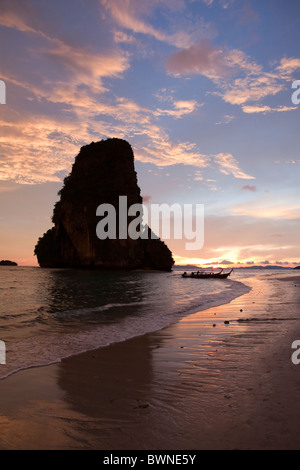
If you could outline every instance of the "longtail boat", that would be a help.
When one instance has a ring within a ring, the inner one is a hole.
[[[222,279],[226,279],[232,273],[233,269],[226,273],[225,273],[222,268],[219,272],[212,272],[202,271],[192,272],[188,275],[185,271],[182,275],[182,277],[187,278],[200,279],[213,278]]]

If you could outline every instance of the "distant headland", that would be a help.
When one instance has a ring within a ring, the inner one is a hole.
[[[60,199],[55,205],[52,220],[55,226],[48,230],[37,242],[34,252],[41,267],[54,267],[112,269],[144,269],[170,271],[174,263],[171,251],[161,239],[152,237],[153,233],[147,226],[148,237],[135,239],[128,237],[118,236],[114,239],[109,238],[99,239],[96,233],[96,228],[100,218],[96,214],[98,205],[107,204],[115,208],[117,220],[122,214],[118,207],[119,196],[127,196],[128,206],[136,204],[142,204],[142,198],[137,181],[137,177],[134,167],[134,155],[130,145],[125,139],[111,138],[83,146],[75,159],[71,172],[64,180],[63,188],[59,191]]]
[[[18,266],[17,263],[9,260],[1,260],[0,262],[0,266]]]

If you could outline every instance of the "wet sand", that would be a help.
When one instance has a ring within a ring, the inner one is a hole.
[[[235,299],[231,303],[187,316],[179,322],[159,331],[66,359],[57,364],[26,370],[0,381],[0,449],[95,449],[114,450],[255,449],[300,449],[298,426],[300,418],[300,367],[291,362],[293,340],[300,340],[300,276],[293,276],[286,282],[266,276],[257,279],[251,278],[246,281],[252,288],[251,292]]]

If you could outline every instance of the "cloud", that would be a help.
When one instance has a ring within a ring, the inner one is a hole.
[[[56,182],[62,181],[59,173],[66,174],[69,170],[74,157],[78,152],[78,147],[85,142],[88,133],[86,127],[74,122],[56,118],[52,119],[45,115],[41,116],[27,114],[26,118],[20,118],[10,123],[1,123],[0,149],[2,156],[2,164],[0,170],[0,180],[5,181],[13,181],[23,184],[30,184],[43,183],[47,181]]]
[[[222,211],[222,215],[213,215],[209,213],[209,208],[206,208],[205,229],[205,244],[200,253],[194,253],[195,258],[201,255],[201,259],[190,261],[196,264],[201,264],[208,263],[209,265],[219,263],[225,260],[245,263],[250,262],[249,265],[256,264],[263,260],[268,260],[273,264],[277,260],[287,261],[292,263],[300,254],[299,243],[296,235],[299,231],[299,220],[291,220],[288,222],[279,218],[269,219],[261,219],[251,218],[240,215],[231,215],[226,211]],[[183,263],[184,259],[191,258],[192,253],[185,252],[184,249],[172,241],[169,245],[176,257]],[[276,230],[282,232],[282,238],[278,239],[272,237]]]
[[[185,2],[182,0],[151,0],[151,2],[147,0],[101,0],[101,4],[109,11],[113,19],[119,26],[131,31],[134,33],[147,35],[152,37],[159,41],[178,47],[185,47],[191,44],[196,33],[199,34],[199,24],[198,27],[198,32],[195,28],[191,31],[180,29],[173,32],[166,32],[153,26],[144,19],[151,15],[157,7],[164,8],[174,13],[175,12],[182,11],[185,7]]]
[[[77,107],[91,106],[95,101],[93,95],[109,91],[103,84],[103,79],[110,78],[120,78],[129,67],[129,54],[108,44],[103,52],[93,50],[92,45],[84,46],[84,41],[74,41],[73,46],[70,35],[62,34],[63,39],[42,31],[42,24],[45,30],[54,30],[52,22],[47,22],[45,10],[39,10],[39,6],[33,7],[33,3],[24,0],[21,7],[20,2],[3,0],[5,5],[0,15],[0,24],[20,31],[24,33],[33,33],[36,37],[31,40],[30,47],[22,45],[27,58],[26,76],[21,79],[16,78],[15,74],[7,73],[6,81],[26,89],[39,100],[44,99],[53,103],[63,103]],[[36,70],[35,62],[38,58],[41,66]],[[41,42],[41,37],[47,40]],[[27,44],[24,39],[23,43]]]
[[[221,85],[226,77],[228,79],[242,71],[250,75],[261,74],[261,67],[244,54],[241,50],[233,49],[231,50],[226,47],[213,46],[207,38],[203,38],[198,44],[194,44],[188,47],[175,52],[171,55],[166,64],[166,68],[168,72],[174,75],[203,75],[213,80]]]
[[[114,42],[118,44],[121,43],[127,44],[136,45],[140,46],[139,42],[134,35],[125,33],[126,32],[122,31],[117,30],[119,31],[114,31]]]
[[[198,170],[195,171],[194,181],[203,181],[204,179],[202,172]]]
[[[19,1],[9,0],[2,0],[1,4],[0,21],[0,25],[10,28],[16,29],[22,32],[29,33],[38,34],[46,38],[49,38],[46,34],[37,27],[36,11],[30,1],[24,0],[20,3]]]
[[[224,91],[215,93],[221,96],[224,101],[233,105],[243,105],[250,101],[259,101],[268,96],[272,96],[277,94],[284,89],[284,84],[279,82],[276,78],[262,73],[253,75],[249,74],[243,78],[235,78],[232,82],[224,83],[222,87]]]
[[[133,144],[136,160],[153,163],[159,166],[165,166],[182,164],[195,166],[197,168],[212,168],[215,162],[221,172],[239,178],[252,178],[243,172],[232,155],[220,154],[216,156],[203,154],[195,143],[186,141],[174,141],[157,121],[165,114],[176,119],[181,118],[197,109],[197,103],[192,101],[174,101],[172,109],[162,111],[158,108],[150,109],[124,97],[98,101],[89,93],[79,93],[74,87],[61,84],[56,89],[52,96],[47,88],[30,90],[39,97],[61,106],[68,104],[71,108],[67,111],[62,110],[59,120],[56,116],[50,117],[40,112],[26,115],[26,119],[22,119],[12,112],[8,119],[2,123],[2,133],[0,139],[0,146],[5,164],[1,166],[0,179],[17,181],[21,183],[38,183],[48,181],[59,181],[62,173],[67,173],[71,162],[79,147],[92,140],[114,136],[114,135],[130,140]],[[209,182],[205,177],[205,181],[212,190],[213,187]],[[39,165],[41,154],[43,159],[43,165]],[[22,87],[30,87],[23,82]]]
[[[61,43],[58,47],[51,50],[45,51],[45,54],[61,68],[68,71],[76,82],[92,88],[92,90],[98,92],[103,91],[103,87],[101,85],[101,78],[108,77],[119,77],[128,67],[128,57],[123,53],[114,52],[105,54],[101,53],[93,53],[88,50],[75,48],[63,43]]]
[[[282,200],[275,199],[269,196],[265,196],[257,200],[241,204],[234,205],[230,208],[230,212],[232,215],[243,216],[259,219],[289,220],[299,220],[300,212],[300,205],[297,201],[297,198],[289,197],[288,199]]]
[[[215,123],[217,124],[215,125],[228,124],[234,119],[235,119],[235,116],[231,115],[225,115],[223,119]]]
[[[161,166],[184,164],[201,169],[212,168],[237,178],[253,179],[241,169],[237,160],[230,154],[208,155],[194,142],[172,138],[161,124],[162,118],[184,119],[196,112],[203,105],[194,99],[176,99],[174,90],[164,92],[164,105],[148,107],[131,98],[120,96],[118,89],[114,92],[110,80],[123,77],[130,66],[131,55],[120,48],[117,44],[133,41],[133,33],[142,32],[174,46],[187,47],[191,54],[191,64],[194,59],[193,53],[206,74],[217,80],[228,69],[232,70],[238,62],[243,69],[255,70],[255,66],[237,51],[231,51],[222,58],[221,52],[207,41],[200,41],[193,51],[189,45],[194,36],[194,30],[174,32],[156,30],[146,20],[158,6],[168,11],[180,13],[186,6],[182,0],[156,0],[152,2],[132,0],[103,0],[102,3],[120,27],[127,28],[132,34],[119,29],[117,34],[111,35],[111,43],[100,50],[84,46],[79,37],[77,42],[62,34],[54,35],[55,29],[52,22],[48,26],[45,14],[24,0],[32,8],[24,9],[14,0],[10,3],[5,0],[5,7],[0,14],[0,23],[25,33],[22,52],[26,53],[26,75],[22,74],[23,61],[19,63],[18,72],[8,70],[2,78],[9,84],[12,90],[22,94],[22,105],[18,102],[10,103],[9,112],[0,139],[0,143],[3,160],[0,176],[3,180],[14,180],[20,183],[38,183],[46,181],[59,181],[62,174],[68,171],[70,163],[78,151],[78,147],[91,141],[113,136],[117,136],[132,141],[137,159]],[[216,189],[215,181],[204,178],[206,184],[213,182],[209,189]],[[38,59],[40,68],[35,68]]]
[[[279,218],[257,219],[255,216],[250,218],[246,214],[241,211],[238,215],[231,215],[225,212],[224,215],[216,216],[207,214],[205,222],[206,242],[203,251],[203,255],[209,259],[213,258],[221,261],[225,259],[236,261],[253,261],[257,262],[262,259],[271,261],[279,259],[290,261],[299,255],[299,245],[295,236],[299,228],[299,220],[290,220],[288,224],[286,220]],[[284,237],[277,239],[272,236],[275,230],[280,231]]]
[[[209,167],[210,163],[210,156],[203,154],[197,149],[197,144],[190,142],[172,142],[168,135],[157,126],[153,125],[144,130],[146,138],[144,141],[142,146],[135,149],[136,158],[144,162],[153,163],[159,166],[166,166],[179,164],[190,165],[201,168]]]
[[[154,125],[148,125],[144,127],[143,132],[146,139],[141,146],[136,148],[136,155],[139,160],[146,162],[153,163],[160,166],[166,166],[180,164],[189,165],[204,169],[211,168],[216,164],[219,171],[226,175],[230,175],[238,179],[255,179],[255,177],[247,174],[240,168],[237,160],[230,154],[220,153],[216,155],[209,155],[201,153],[195,143],[191,142],[172,142],[166,132],[158,126]],[[212,190],[216,189],[215,180],[205,178],[199,170],[197,169],[194,180],[199,181],[204,181]]]
[[[290,160],[278,160],[274,163],[279,164],[289,164],[287,165],[294,164],[292,165],[296,164],[300,164],[300,159],[296,160],[297,159],[292,159]]]
[[[214,0],[200,0],[208,6],[211,6],[212,5]]]
[[[220,5],[221,5],[223,9],[226,9],[233,4],[236,0],[218,0],[220,1]]]
[[[236,0],[219,0],[219,2],[220,6],[224,9],[226,9]],[[200,0],[204,3],[209,7],[211,7],[213,4],[215,0]]]
[[[12,180],[22,183],[30,184],[48,181],[60,181],[61,177],[69,171],[70,165],[80,146],[95,139],[116,136],[130,140],[133,144],[136,159],[145,162],[150,162],[160,166],[165,166],[181,164],[204,168],[211,167],[214,161],[212,156],[203,154],[195,143],[186,141],[181,142],[172,140],[165,129],[157,122],[162,116],[161,110],[147,108],[132,100],[122,97],[109,98],[107,102],[96,100],[95,96],[85,90],[82,94],[73,85],[68,87],[64,83],[57,86],[52,96],[50,89],[41,87],[30,90],[32,94],[40,99],[47,100],[58,106],[71,106],[67,111],[62,108],[59,119],[56,113],[52,118],[40,111],[26,114],[26,118],[22,118],[11,109],[6,121],[2,121],[2,132],[0,138],[0,145],[3,161],[0,172],[0,180]],[[178,101],[174,100],[172,109],[163,111],[170,117],[181,118],[197,109],[197,103],[192,101]],[[21,86],[26,89],[30,89],[30,84],[16,82],[14,86]],[[40,164],[42,156],[43,165]]]
[[[288,81],[290,88],[290,83],[293,77],[293,73],[300,68],[300,59],[292,57],[281,59],[279,65],[273,64],[273,69],[270,71],[265,71],[262,66],[254,61],[241,50],[212,45],[208,39],[202,39],[199,43],[174,51],[166,62],[166,69],[168,73],[176,77],[185,76],[202,75],[212,80],[217,87],[217,91],[210,93],[221,97],[227,103],[234,105],[240,105],[245,113],[261,113],[289,111],[297,108],[284,106],[274,108],[268,106],[254,105],[246,105],[246,103],[253,102],[258,102],[267,97],[276,95],[285,89]]]
[[[275,72],[265,72],[262,67],[240,50],[214,46],[206,39],[202,39],[199,43],[173,53],[166,62],[166,70],[171,74],[175,76],[181,76],[202,75],[212,80],[216,84],[218,91],[211,93],[221,97],[224,101],[233,105],[243,105],[251,101],[257,102],[266,97],[275,95],[284,89],[286,80],[288,76],[288,72],[295,69],[298,64],[298,59],[291,59],[287,62],[281,63],[281,69],[275,68]],[[283,107],[278,109],[265,107],[261,112],[282,111],[288,110],[290,108]],[[259,112],[259,107],[253,107],[249,106],[242,109],[247,113],[254,112]]]
[[[179,100],[173,102],[173,109],[163,109],[157,108],[154,113],[156,116],[160,116],[167,115],[175,118],[176,119],[182,118],[184,116],[188,114],[190,114],[197,110],[201,105],[194,100],[189,100],[191,101],[185,100]]]
[[[244,113],[251,114],[256,113],[260,113],[265,114],[273,112],[284,112],[298,109],[298,107],[282,106],[276,108],[268,106],[263,106],[247,105],[243,105],[242,108]]]
[[[227,175],[232,174],[235,178],[242,179],[256,179],[252,176],[247,174],[240,169],[236,160],[231,154],[227,153],[220,153],[214,156],[215,160],[215,162],[219,165],[220,169],[221,172]]]
[[[280,60],[280,64],[276,67],[276,69],[279,73],[280,76],[284,79],[290,81],[292,80],[293,73],[300,68],[300,60],[299,58],[289,57],[290,58],[285,57]]]
[[[255,192],[257,191],[257,187],[256,186],[246,185],[242,187],[242,190],[246,190],[251,192]]]
[[[211,46],[208,40],[204,39],[200,41],[200,43],[178,51],[175,51],[168,60],[166,64],[167,71],[171,74],[175,75],[187,75],[200,74],[212,79],[215,79],[220,77],[227,73],[227,69],[222,49]]]

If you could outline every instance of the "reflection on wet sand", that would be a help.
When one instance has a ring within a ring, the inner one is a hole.
[[[254,290],[228,304],[191,315],[174,325],[156,332],[63,360],[60,364],[26,371],[11,377],[0,384],[0,392],[3,398],[1,409],[0,448],[169,449],[287,449],[300,448],[300,441],[297,432],[300,415],[298,400],[300,377],[297,367],[291,363],[291,345],[293,340],[300,339],[298,320],[300,316],[300,279],[286,282],[274,279],[262,278],[247,280]]]

